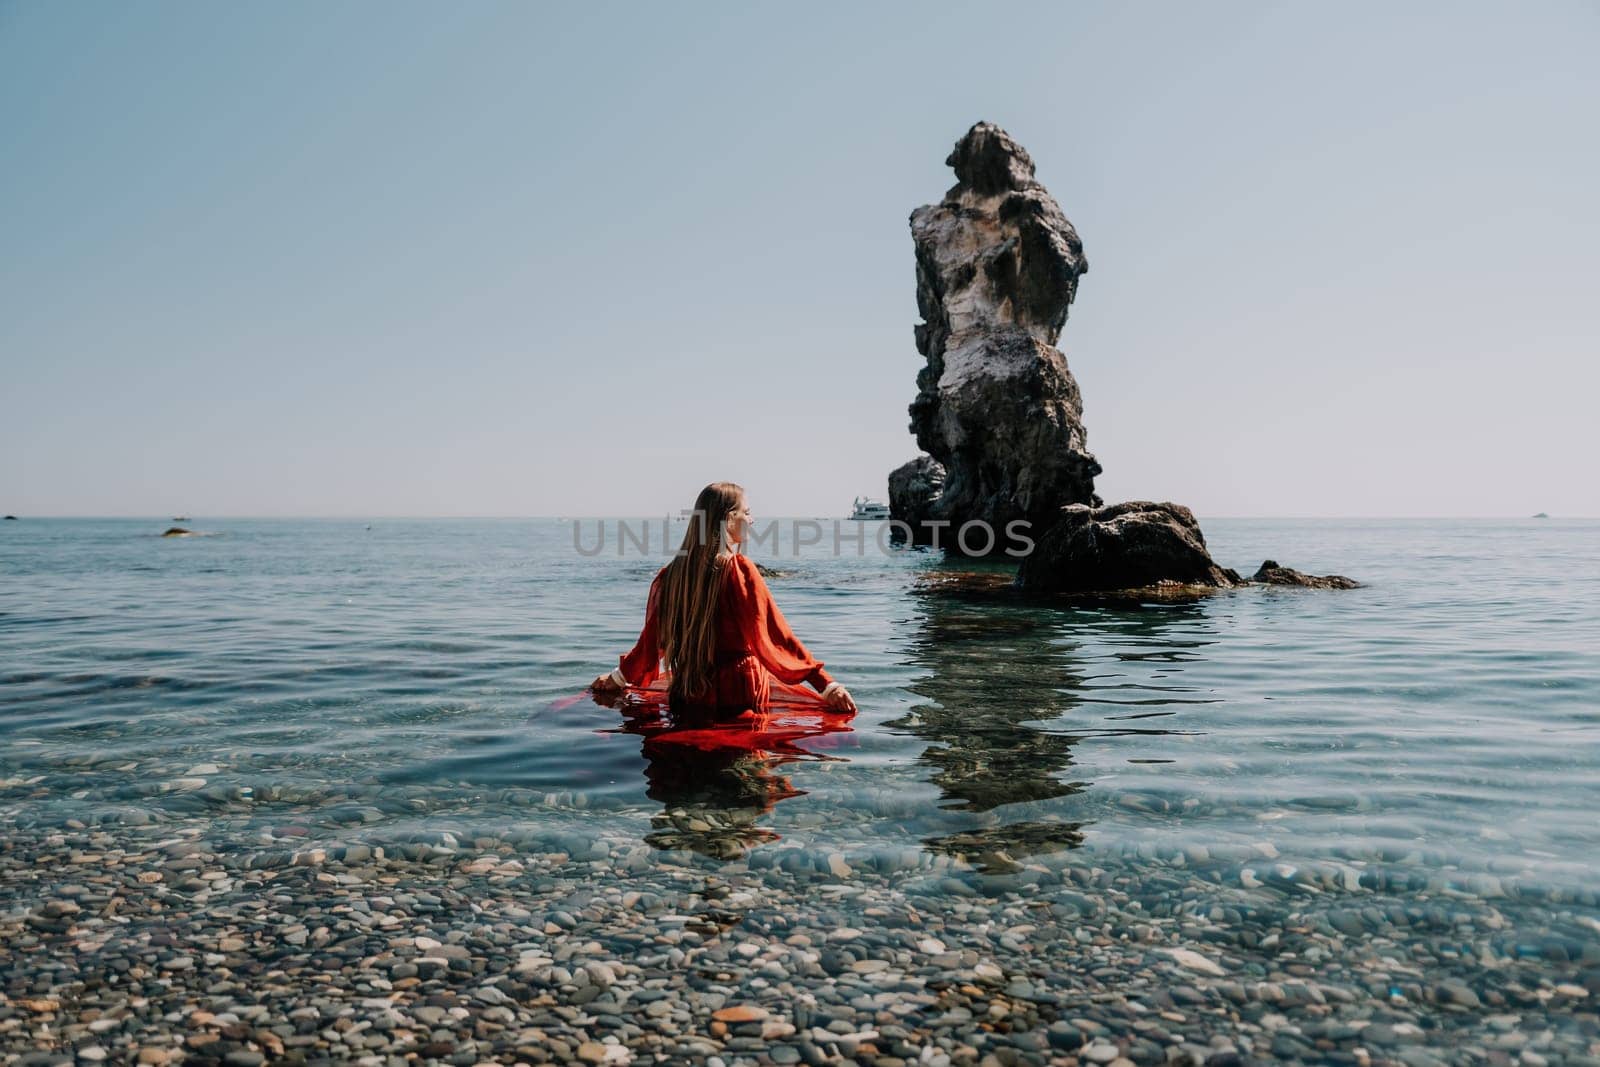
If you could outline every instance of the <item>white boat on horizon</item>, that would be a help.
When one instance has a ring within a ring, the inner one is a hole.
[[[881,502],[871,500],[864,496],[858,496],[853,503],[853,510],[848,519],[865,521],[884,520],[891,518],[889,506]]]

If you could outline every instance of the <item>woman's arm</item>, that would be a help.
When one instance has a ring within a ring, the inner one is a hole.
[[[596,679],[594,688],[622,688],[628,686],[647,687],[659,676],[660,654],[658,631],[658,609],[665,567],[652,580],[647,600],[646,616],[643,628],[638,639],[632,649],[619,657],[619,665],[609,674]]]
[[[740,621],[742,630],[751,642],[753,651],[773,676],[788,684],[808,683],[825,697],[833,697],[835,692],[843,692],[843,687],[833,679],[821,661],[812,656],[792,630],[772,596],[755,563],[742,555],[733,556],[738,569],[733,577],[740,583],[736,602],[744,616]],[[855,709],[845,692],[839,706]]]

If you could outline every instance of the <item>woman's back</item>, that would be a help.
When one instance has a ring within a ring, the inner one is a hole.
[[[732,482],[713,482],[700,492],[676,557],[656,574],[649,591],[644,628],[634,648],[621,657],[618,668],[596,680],[596,688],[648,687],[667,670],[662,656],[671,653],[672,698],[741,709],[764,706],[773,678],[791,686],[810,682],[835,709],[855,711],[854,701],[796,637],[773,600],[757,565],[737,551],[747,535],[751,513],[742,488]]]
[[[834,682],[821,661],[813,657],[794,633],[770,593],[756,563],[739,553],[718,557],[719,579],[712,659],[706,688],[695,695],[680,694],[680,703],[702,704],[721,710],[758,709],[768,703],[772,678],[793,686],[809,682],[820,694]],[[612,679],[624,685],[648,686],[664,673],[660,637],[660,619],[670,606],[662,603],[670,564],[658,571],[650,589],[644,628],[633,649],[622,656]]]

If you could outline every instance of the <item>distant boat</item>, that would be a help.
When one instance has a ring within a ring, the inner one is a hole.
[[[191,521],[190,517],[186,515],[181,515],[177,516],[173,516],[171,521],[178,522],[182,522]]]
[[[881,502],[871,500],[863,496],[858,496],[853,503],[853,510],[849,517],[852,520],[860,520],[864,521],[881,520],[890,518],[890,511],[889,506]]]
[[[1550,518],[1549,514],[1542,512],[1536,514],[1532,517],[1536,519],[1546,519]]]
[[[10,514],[6,514],[1,521],[18,521],[17,516]]]

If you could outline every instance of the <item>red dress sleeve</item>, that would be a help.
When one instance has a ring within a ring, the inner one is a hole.
[[[819,693],[834,681],[821,662],[812,656],[793,632],[779,609],[755,563],[741,554],[732,557],[733,595],[730,605],[739,613],[738,628],[752,651],[774,677],[791,686],[808,681]]]
[[[655,576],[650,588],[647,600],[646,617],[642,631],[634,647],[619,658],[619,670],[629,686],[648,687],[660,674],[660,651],[658,631],[658,609],[665,568]]]

